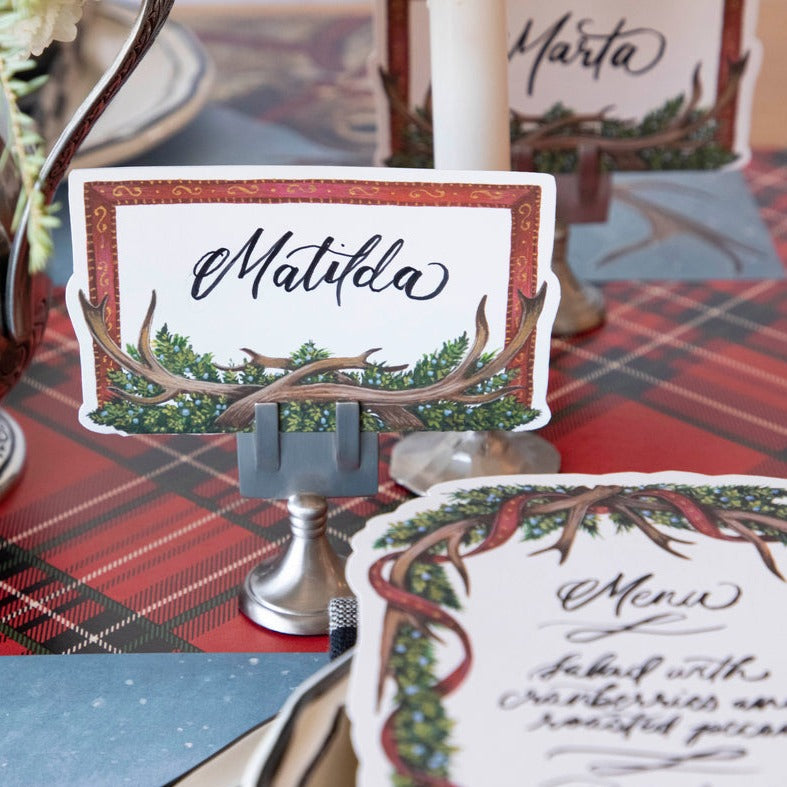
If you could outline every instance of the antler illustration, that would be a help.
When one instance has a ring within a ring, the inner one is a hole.
[[[486,296],[482,297],[476,310],[474,341],[461,363],[443,378],[429,385],[394,391],[363,386],[344,374],[347,370],[377,368],[368,358],[381,348],[372,348],[355,356],[318,359],[294,368],[288,359],[267,357],[245,348],[251,363],[284,369],[286,373],[267,385],[197,380],[177,375],[164,367],[151,347],[151,328],[156,302],[155,291],[142,323],[137,344],[140,361],[125,353],[111,335],[106,324],[106,298],[97,306],[90,303],[82,291],[78,295],[90,334],[99,348],[119,366],[162,388],[161,394],[142,397],[113,387],[112,394],[136,404],[158,404],[184,393],[223,396],[233,403],[214,421],[220,427],[241,429],[253,422],[255,403],[293,401],[356,401],[399,425],[414,426],[412,414],[404,410],[406,406],[449,399],[467,404],[480,404],[494,400],[517,390],[520,386],[507,386],[491,392],[470,392],[480,383],[503,371],[523,348],[536,326],[545,302],[546,289],[543,285],[538,294],[530,299],[519,293],[521,316],[514,336],[490,361],[481,363],[490,334],[485,312]],[[336,372],[338,382],[309,381],[311,377]],[[387,366],[383,371],[400,371],[407,366]]]
[[[151,300],[140,328],[137,347],[141,360],[137,360],[121,349],[112,337],[106,323],[107,296],[97,306],[90,303],[83,291],[79,291],[79,300],[88,329],[94,341],[108,357],[121,367],[164,389],[161,394],[144,398],[113,387],[112,392],[125,400],[139,404],[159,404],[183,393],[210,394],[232,398],[250,394],[257,386],[196,380],[175,375],[161,364],[151,346],[151,326],[156,303],[156,292],[152,293]]]

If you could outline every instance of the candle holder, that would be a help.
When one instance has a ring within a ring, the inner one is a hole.
[[[406,436],[393,447],[390,465],[390,476],[403,486],[417,494],[425,494],[430,487],[441,482],[482,476],[555,473],[560,469],[560,453],[549,442],[530,432],[506,432],[495,430],[479,432],[417,432]]]
[[[25,439],[22,430],[13,418],[4,410],[0,408],[0,498],[10,491],[20,479],[23,472],[25,461]]]
[[[568,246],[571,223],[593,223],[606,221],[611,197],[611,175],[602,168],[602,160],[598,147],[584,145],[577,148],[575,172],[556,175],[556,217],[552,263],[552,268],[560,283],[561,297],[551,333],[556,336],[570,336],[591,330],[601,325],[606,317],[602,292],[594,286],[578,279],[571,268],[568,259]],[[533,151],[519,144],[514,149],[512,160],[513,167],[520,170],[534,167]]]
[[[598,288],[586,282],[582,282],[576,277],[569,264],[567,254],[569,234],[569,224],[560,221],[556,223],[552,268],[560,283],[561,296],[552,329],[552,336],[571,336],[591,330],[603,324],[606,312],[602,293]]]

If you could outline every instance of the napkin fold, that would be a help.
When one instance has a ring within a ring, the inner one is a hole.
[[[329,656],[331,660],[336,659],[355,645],[357,636],[358,605],[355,597],[339,597],[330,600],[328,609],[329,621]]]

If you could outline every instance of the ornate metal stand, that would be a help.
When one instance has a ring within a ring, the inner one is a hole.
[[[10,491],[20,479],[24,469],[26,453],[26,443],[21,429],[14,419],[4,410],[0,408],[0,498]]]
[[[341,402],[336,405],[336,433],[279,433],[278,404],[259,404],[255,406],[255,432],[237,435],[240,485],[241,494],[251,497],[287,498],[292,537],[283,553],[260,564],[247,576],[240,600],[240,611],[260,626],[288,634],[310,635],[328,633],[328,605],[331,598],[351,594],[344,578],[344,561],[332,549],[326,534],[327,509],[326,496],[352,496],[373,494],[378,488],[378,451],[377,434],[360,432],[360,406],[354,402]]]

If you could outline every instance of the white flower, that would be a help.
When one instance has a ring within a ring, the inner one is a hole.
[[[85,0],[14,0],[14,9],[17,15],[17,19],[13,29],[13,35],[19,46],[35,56],[39,55],[54,41],[69,42],[75,39],[77,31],[76,25],[82,15],[82,10]]]

